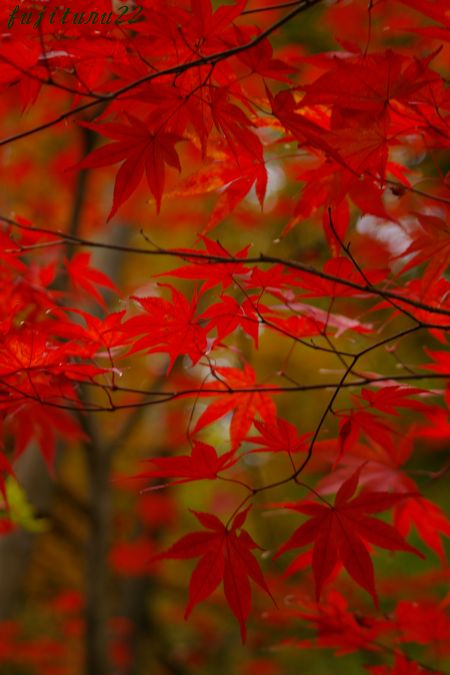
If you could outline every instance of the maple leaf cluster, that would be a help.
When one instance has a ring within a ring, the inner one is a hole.
[[[70,663],[66,651],[83,642],[87,675],[130,671],[143,624],[156,632],[160,617],[145,616],[145,592],[178,588],[168,560],[196,560],[189,581],[184,615],[202,648],[179,657],[190,667],[205,666],[208,649],[227,652],[227,638],[208,632],[206,617],[224,601],[237,621],[242,642],[294,649],[332,649],[340,657],[357,654],[362,668],[373,675],[443,673],[449,657],[448,570],[445,539],[450,533],[441,486],[448,472],[450,380],[449,181],[450,104],[448,70],[450,20],[448,3],[422,0],[339,1],[332,5],[315,0],[269,5],[263,2],[212,3],[208,0],[144,0],[137,6],[82,0],[65,14],[58,1],[25,0],[0,5],[0,72],[1,158],[5,188],[0,207],[0,449],[1,535],[41,527],[20,489],[22,463],[38,447],[54,483],[86,519],[87,566],[78,561],[78,590],[63,588],[45,607],[64,616],[61,639],[28,638],[15,620],[0,625],[10,646],[0,645],[0,661],[48,675],[81,673],[81,656]],[[83,456],[87,488],[72,497],[62,478],[74,455]],[[154,658],[163,672],[180,672],[177,654],[167,657],[166,636],[155,632]],[[130,582],[122,609],[109,617],[109,580]],[[277,656],[262,663],[255,651],[244,667],[247,673],[281,673]],[[324,26],[329,35],[309,36],[310,25]],[[252,584],[262,592],[252,613]],[[56,532],[59,510],[47,505]],[[203,529],[186,531],[192,514]]]

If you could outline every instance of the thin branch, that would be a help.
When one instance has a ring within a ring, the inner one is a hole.
[[[45,400],[37,396],[23,392],[12,384],[3,381],[2,385],[20,395],[20,400],[31,400],[48,407],[84,413],[111,413],[117,410],[128,410],[141,407],[149,407],[170,402],[180,398],[221,395],[230,395],[256,393],[269,393],[276,394],[308,392],[322,390],[368,386],[384,382],[405,382],[427,380],[427,379],[446,380],[450,379],[450,373],[428,373],[426,374],[404,375],[398,376],[394,375],[375,377],[369,377],[349,382],[341,380],[339,382],[292,386],[274,386],[256,385],[252,387],[232,388],[232,387],[200,389],[187,389],[169,392],[159,391],[148,391],[125,387],[114,387],[114,392],[123,393],[133,393],[137,395],[151,397],[151,400],[145,400],[132,403],[122,404],[111,403],[107,406],[98,405],[84,406],[73,403],[69,404],[58,401]],[[85,386],[94,386],[101,389],[113,389],[111,386],[92,382],[83,382]],[[368,349],[376,348],[378,344]]]
[[[301,262],[261,253],[257,256],[249,257],[245,259],[228,256],[222,256],[199,252],[187,252],[169,249],[144,249],[137,247],[110,244],[91,240],[66,234],[62,231],[39,227],[31,227],[23,225],[12,219],[1,215],[0,219],[14,227],[21,229],[39,232],[63,239],[74,245],[120,251],[126,253],[141,255],[169,257],[180,259],[189,262],[219,263],[228,265],[235,264],[280,264],[288,268],[303,272],[307,274],[351,288],[367,295],[375,295],[387,301],[393,300],[415,308],[431,313],[450,317],[450,309],[432,306],[410,297],[405,297],[398,293],[382,289],[370,283],[362,284],[327,273],[312,266]],[[427,327],[442,330],[450,330],[450,325],[436,325],[427,323]]]

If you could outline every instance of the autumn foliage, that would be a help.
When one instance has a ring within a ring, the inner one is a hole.
[[[333,672],[405,675],[448,672],[450,627],[446,539],[450,534],[445,487],[449,469],[450,285],[446,275],[450,253],[450,111],[449,78],[450,6],[448,0],[300,0],[272,5],[264,1],[139,0],[141,4],[78,0],[66,6],[52,0],[3,1],[0,7],[1,224],[0,241],[0,491],[0,568],[11,588],[0,587],[0,673],[40,673],[47,675],[217,672],[268,675]],[[2,561],[21,558],[13,577],[7,576]]]

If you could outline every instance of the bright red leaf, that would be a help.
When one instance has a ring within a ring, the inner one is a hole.
[[[105,306],[104,300],[96,287],[97,285],[107,288],[117,293],[119,292],[117,288],[107,275],[91,266],[90,263],[91,255],[88,253],[76,253],[70,260],[66,261],[66,268],[70,278],[71,282],[76,289],[83,291],[96,300],[100,305]]]
[[[246,530],[242,529],[249,509],[236,514],[229,527],[225,526],[215,515],[192,511],[195,517],[207,531],[200,531],[186,535],[164,552],[156,556],[152,560],[158,560],[170,558],[181,559],[201,557],[192,574],[189,589],[189,598],[185,613],[186,619],[196,605],[209,597],[223,580],[225,598],[240,625],[242,642],[246,640],[246,622],[251,610],[251,595],[250,578],[272,598],[259,565],[251,550],[259,547],[253,540]]]
[[[154,467],[139,473],[134,477],[149,480],[156,478],[176,478],[170,484],[175,484],[207,479],[212,480],[217,478],[218,473],[224,471],[234,465],[238,460],[233,450],[219,456],[215,448],[207,444],[200,441],[195,441],[190,455],[184,455],[172,457],[162,457],[150,458],[144,461]]]
[[[286,452],[289,454],[307,450],[307,442],[310,434],[299,435],[296,427],[291,423],[281,418],[277,418],[275,422],[263,422],[255,420],[254,425],[260,435],[258,436],[250,436],[246,440],[258,446],[257,448],[251,450],[252,453],[263,452]]]
[[[313,553],[312,564],[316,588],[316,596],[318,600],[325,583],[340,561],[352,578],[371,595],[377,607],[378,599],[375,587],[373,564],[365,542],[390,550],[400,550],[414,553],[420,557],[424,557],[417,549],[409,545],[396,529],[389,525],[368,515],[386,510],[409,495],[384,492],[362,492],[352,499],[359,482],[360,468],[342,484],[336,495],[334,506],[302,501],[288,507],[312,517],[299,527],[289,539],[278,551],[277,556],[289,550],[313,543]]]
[[[133,342],[131,353],[141,350],[146,350],[150,353],[159,352],[165,352],[169,354],[170,360],[169,371],[178,356],[187,354],[194,364],[205,354],[207,347],[206,334],[196,315],[197,298],[195,294],[191,303],[184,295],[173,287],[169,287],[173,299],[169,301],[158,297],[132,297],[135,301],[141,305],[145,312],[128,320],[124,325],[124,329],[131,338],[141,337]]]
[[[198,432],[205,427],[233,410],[230,428],[231,445],[233,450],[239,447],[249,430],[254,419],[257,415],[267,422],[275,421],[276,412],[275,405],[271,398],[265,393],[257,391],[261,388],[256,382],[256,375],[254,370],[246,363],[244,369],[240,370],[235,368],[221,367],[215,368],[214,371],[218,379],[214,384],[207,385],[203,388],[206,393],[208,389],[220,389],[229,393],[219,394],[217,400],[210,404],[200,416],[195,426],[194,433]]]
[[[109,138],[114,139],[114,142],[93,150],[89,155],[78,164],[77,168],[95,168],[117,163],[123,161],[116,177],[113,204],[108,220],[114,215],[117,210],[132,194],[137,188],[145,172],[150,190],[156,201],[157,210],[159,213],[165,182],[165,164],[180,171],[181,167],[175,145],[184,139],[179,135],[158,129],[153,132],[146,123],[132,115],[127,114],[128,124],[112,123],[105,123],[101,125],[90,124],[86,126]]]

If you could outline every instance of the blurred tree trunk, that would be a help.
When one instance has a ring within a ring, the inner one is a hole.
[[[0,537],[0,620],[8,619],[13,617],[20,603],[20,598],[23,582],[26,575],[37,534],[19,529],[10,534]],[[41,454],[35,445],[31,445],[14,466],[15,472],[18,480],[37,513],[46,514],[51,500],[52,486],[48,472]]]

